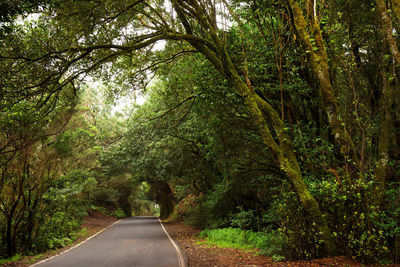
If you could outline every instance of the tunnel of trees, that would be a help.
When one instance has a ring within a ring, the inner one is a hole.
[[[400,25],[400,0],[394,0],[123,0],[31,0],[27,1],[0,1],[0,256],[11,256],[17,253],[37,253],[61,245],[72,236],[89,209],[102,209],[124,216],[156,213],[159,205],[161,219],[176,215],[195,227],[205,228],[235,227],[264,234],[269,252],[286,260],[345,255],[366,263],[398,262],[400,250],[400,83],[397,73],[400,69],[399,37]]]

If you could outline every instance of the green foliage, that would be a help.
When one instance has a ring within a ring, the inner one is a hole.
[[[76,233],[83,218],[87,215],[86,211],[89,205],[84,198],[77,197],[81,194],[92,188],[97,182],[89,176],[89,173],[78,170],[74,170],[54,182],[53,186],[43,195],[43,202],[45,206],[43,213],[47,215],[39,220],[41,226],[38,230],[38,236],[33,246],[33,250],[39,252],[44,251],[49,248],[53,248],[64,247],[76,239]]]
[[[15,254],[15,255],[9,258],[4,259],[0,259],[0,264],[3,265],[10,263],[16,262],[17,261],[21,259],[22,257],[22,255],[20,254]]]
[[[13,106],[9,111],[1,113],[3,126],[1,138],[7,138],[7,131],[19,132],[20,140],[8,135],[8,144],[16,146],[14,155],[6,153],[0,158],[3,163],[1,171],[5,178],[1,186],[0,195],[3,204],[8,206],[15,205],[15,211],[12,215],[3,211],[4,206],[0,206],[0,225],[1,237],[0,256],[7,254],[12,254],[18,251],[31,254],[41,252],[51,248],[64,247],[77,238],[77,232],[83,218],[87,215],[86,211],[90,206],[91,193],[99,185],[96,179],[97,173],[93,170],[97,165],[98,141],[95,128],[91,127],[89,121],[70,110],[71,106],[75,105],[75,97],[65,99],[59,98],[59,102],[50,113],[43,117],[42,110],[37,110],[31,102],[23,101]],[[6,220],[11,220],[11,242],[6,242],[9,228]],[[17,223],[17,216],[22,220]],[[18,168],[24,172],[17,172]]]
[[[105,207],[93,205],[91,205],[90,208],[90,210],[97,211],[98,211],[104,214],[105,212],[106,214],[106,210]]]
[[[70,132],[66,132],[58,137],[55,144],[54,145],[58,153],[63,154],[68,157],[71,156],[72,156],[72,148],[70,143],[72,138],[73,138]]]
[[[218,228],[226,226],[229,226],[229,212],[234,208],[229,196],[230,194],[226,189],[224,181],[221,183],[216,185],[213,191],[200,197],[196,198],[184,215],[185,220],[187,223],[199,228]]]
[[[255,234],[250,231],[244,231],[240,229],[236,228],[223,228],[221,229],[207,230],[203,230],[200,234],[201,238],[207,237],[208,241],[218,245],[222,247],[230,247],[247,249],[257,247],[252,241],[262,241],[261,237],[259,240],[249,237]]]
[[[29,265],[30,264],[33,264],[37,261],[41,259],[43,256],[43,254],[38,254],[32,257],[27,261]]]
[[[282,236],[277,235],[276,233],[272,233],[266,234],[259,232],[254,232],[250,230],[242,230],[238,228],[221,228],[223,229],[204,230],[200,233],[200,237],[205,238],[207,243],[215,245],[222,247],[226,247],[244,249],[249,249],[256,248],[262,251],[261,253],[272,257],[276,261],[280,261],[286,259],[278,253],[282,253],[283,244],[285,241]]]
[[[71,241],[70,239],[66,237],[62,238],[53,237],[53,238],[48,239],[48,245],[47,243],[48,248],[53,249],[57,248],[64,247],[70,243]]]
[[[387,190],[386,194],[387,204],[386,202],[387,207],[385,211],[380,213],[380,218],[374,218],[377,223],[379,227],[382,231],[386,238],[388,243],[388,248],[393,248],[391,252],[395,257],[399,257],[395,255],[400,255],[400,248],[398,245],[400,238],[400,218],[399,191],[393,188],[396,187],[390,187],[394,189]]]
[[[231,225],[235,227],[239,227],[241,229],[245,230],[251,228],[258,223],[255,221],[257,220],[256,213],[256,211],[252,210],[245,211],[244,209],[240,207],[239,210],[239,212],[234,214],[231,219]]]
[[[115,216],[120,219],[126,217],[126,215],[124,211],[120,209],[118,209],[114,211],[113,214]]]
[[[133,6],[126,0],[100,1],[21,0],[0,2],[0,170],[1,174],[0,195],[0,256],[24,252],[38,252],[65,245],[77,236],[77,229],[88,208],[110,213],[118,217],[159,213],[166,217],[178,204],[178,212],[188,223],[201,228],[237,227],[241,229],[210,230],[209,234],[219,242],[239,242],[237,247],[256,246],[277,260],[306,259],[326,256],[323,237],[304,202],[300,201],[299,185],[288,177],[288,168],[282,168],[282,158],[287,156],[299,179],[317,202],[314,210],[326,221],[339,253],[367,263],[398,261],[400,232],[399,187],[400,178],[399,103],[398,69],[382,28],[381,16],[369,1],[344,0],[318,1],[315,9],[321,34],[313,26],[312,15],[302,1],[228,1],[230,8],[216,8],[218,21],[214,29],[212,13],[192,5],[202,1],[177,1],[173,8],[183,8],[181,17],[167,9],[164,1],[140,1]],[[128,95],[145,96],[146,102],[140,106],[132,102],[124,108],[111,106],[108,100],[123,102]],[[254,103],[254,94],[270,105],[274,112],[265,111],[262,105]],[[389,11],[394,34],[400,26],[396,13]],[[304,41],[296,23],[304,18],[307,33]],[[295,7],[303,9],[304,17],[296,17]],[[41,10],[37,19],[26,15]],[[158,48],[157,42],[165,38],[165,46]],[[344,132],[334,133],[337,126]],[[84,80],[97,81],[83,85]],[[327,105],[327,89],[331,95]],[[15,213],[8,212],[15,206]]]
[[[310,222],[304,214],[304,210],[298,205],[298,200],[295,194],[290,191],[283,191],[274,201],[271,207],[271,213],[264,217],[267,223],[271,223],[271,218],[272,216],[274,225],[267,227],[266,230],[280,237],[285,242],[281,242],[282,247],[280,251],[280,255],[289,260],[300,259],[308,259],[316,257],[320,257],[323,252],[322,240],[315,225],[310,225]]]

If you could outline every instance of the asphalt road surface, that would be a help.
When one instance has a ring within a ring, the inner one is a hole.
[[[132,266],[161,267],[180,267],[177,251],[165,232],[164,231],[157,217],[130,217],[122,220],[86,242],[71,250],[54,257],[44,262],[34,265],[40,267],[83,267],[87,266],[94,267],[102,267],[119,266],[117,267]]]

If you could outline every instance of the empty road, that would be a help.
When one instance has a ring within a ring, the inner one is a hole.
[[[88,266],[95,267],[102,267],[119,266],[117,267],[132,266],[161,267],[185,267],[180,262],[178,255],[180,255],[164,231],[157,217],[130,217],[122,220],[86,242],[71,250],[35,265],[38,267],[68,267],[83,267]]]

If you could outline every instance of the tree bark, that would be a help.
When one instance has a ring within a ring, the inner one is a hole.
[[[393,122],[391,112],[394,96],[394,82],[386,78],[387,72],[384,72],[383,81],[384,81],[380,103],[380,112],[381,116],[378,143],[378,158],[375,167],[375,186],[373,192],[372,199],[374,206],[378,206],[381,204],[384,193],[387,173],[389,164],[389,153],[391,134],[393,131]],[[385,37],[391,54],[396,65],[400,66],[400,55],[397,44],[393,36],[393,31],[392,22],[387,10],[385,0],[376,0],[377,9],[381,20],[382,33]],[[395,15],[399,18],[400,16],[400,0],[392,0],[392,3]],[[393,75],[395,75],[394,71],[393,69]]]
[[[391,112],[393,103],[393,99],[394,85],[390,81],[384,82],[384,83],[380,106],[381,108],[381,116],[379,132],[378,147],[378,159],[375,166],[375,185],[372,196],[372,202],[375,207],[379,207],[382,201],[384,195],[385,189],[386,178],[388,170],[390,157],[389,156],[389,151],[392,138],[391,137],[392,131],[394,133],[392,116]]]
[[[400,66],[400,55],[398,47],[395,40],[393,36],[393,29],[391,19],[389,15],[387,10],[385,1],[383,0],[376,0],[377,9],[381,18],[382,27],[383,33],[385,36],[388,43],[391,54],[395,60],[396,64]],[[395,12],[398,7],[396,5]],[[394,3],[396,3],[396,0],[394,0]],[[399,10],[396,11],[399,12]]]
[[[359,165],[359,161],[353,141],[346,129],[344,122],[339,113],[337,102],[331,82],[328,64],[328,59],[320,28],[317,19],[313,16],[309,18],[310,30],[307,27],[307,23],[302,11],[296,0],[288,0],[288,7],[292,14],[293,18],[293,25],[296,31],[302,47],[307,57],[309,65],[318,85],[319,92],[327,118],[336,142],[340,147],[341,153],[345,156],[350,156]]]
[[[392,8],[393,6],[394,13],[397,19],[400,20],[400,0],[391,0]]]

